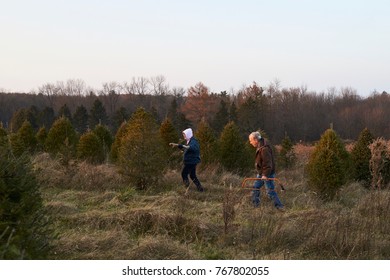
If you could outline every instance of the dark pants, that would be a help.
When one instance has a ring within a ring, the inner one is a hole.
[[[196,164],[184,164],[181,174],[185,187],[189,187],[190,182],[189,184],[188,174],[194,183],[197,188],[197,190],[201,192],[204,190],[201,184],[196,175]]]

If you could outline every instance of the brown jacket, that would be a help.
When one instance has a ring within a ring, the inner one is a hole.
[[[259,145],[256,151],[255,165],[258,173],[261,176],[265,175],[263,176],[269,177],[270,175],[275,173],[275,165],[274,161],[272,148],[269,145],[265,140],[261,139],[259,142]]]

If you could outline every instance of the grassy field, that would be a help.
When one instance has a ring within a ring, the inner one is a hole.
[[[286,206],[286,212],[277,211],[262,192],[262,207],[253,209],[250,199],[250,191],[241,189],[242,177],[210,168],[199,172],[199,178],[207,190],[204,194],[196,192],[194,185],[187,193],[181,183],[180,171],[172,170],[166,173],[159,186],[152,186],[146,191],[137,191],[118,172],[115,166],[106,164],[97,166],[84,163],[73,163],[65,167],[45,154],[34,157],[34,170],[42,186],[42,194],[57,236],[50,255],[50,259],[299,259],[390,259],[390,190],[370,191],[355,183],[346,184],[333,202],[324,203],[308,188],[303,169],[310,153],[310,147],[297,146],[298,163],[293,170],[279,171],[278,176],[285,186],[286,192],[279,192],[281,200]]]

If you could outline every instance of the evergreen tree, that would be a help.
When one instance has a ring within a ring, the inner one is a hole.
[[[72,122],[72,115],[70,110],[68,106],[66,105],[68,104],[64,104],[59,110],[58,114],[58,118],[63,117],[64,117],[68,119]]]
[[[125,136],[127,133],[128,124],[127,122],[123,122],[117,131],[117,132],[115,136],[114,141],[111,147],[111,151],[110,156],[112,161],[115,162],[118,160],[119,150],[121,146],[122,142],[122,140]]]
[[[91,163],[101,163],[103,162],[105,158],[105,154],[104,152],[102,143],[98,136],[92,131],[89,131],[82,135],[77,145],[77,157],[83,160],[85,160]]]
[[[0,148],[3,147],[5,147],[8,143],[7,131],[1,126],[3,125],[0,125]]]
[[[44,151],[45,143],[47,136],[47,132],[45,127],[41,127],[38,131],[36,135],[37,145],[37,150],[40,151]]]
[[[98,124],[93,131],[95,133],[99,140],[101,144],[102,148],[105,158],[107,157],[111,150],[111,147],[113,143],[113,138],[111,133],[107,126],[102,125]]]
[[[210,164],[214,164],[217,161],[218,155],[217,139],[215,133],[215,132],[208,124],[204,119],[202,119],[198,126],[197,130],[195,134],[196,138],[199,142],[201,149],[201,154],[202,166],[205,167]]]
[[[233,121],[234,123],[238,123],[237,108],[236,104],[234,103],[236,102],[232,102],[229,109],[229,121]]]
[[[229,121],[229,114],[227,106],[227,103],[223,100],[221,100],[220,103],[219,109],[215,115],[213,119],[212,124],[213,129],[217,132],[217,134],[221,133],[221,132],[225,126]]]
[[[53,124],[55,120],[55,114],[53,108],[49,107],[45,107],[38,115],[38,123],[40,127],[45,127],[49,129]]]
[[[25,109],[19,109],[13,113],[10,123],[10,127],[11,133],[17,132],[23,124],[26,119],[27,121],[27,110]]]
[[[153,186],[161,177],[166,166],[165,153],[162,140],[160,136],[158,126],[154,118],[151,114],[146,112],[143,108],[139,108],[132,116],[128,124],[127,132],[121,141],[119,152],[119,163],[123,173],[129,176],[137,188],[142,189]]]
[[[26,120],[16,134],[12,134],[11,139],[12,150],[16,156],[20,156],[21,155],[25,152],[30,153],[30,154],[35,151],[36,146],[37,142],[34,131],[29,121]]]
[[[334,130],[328,129],[321,137],[320,141],[315,146],[313,153],[311,154],[307,168],[309,180],[309,185],[318,192],[321,198],[325,200],[332,200],[342,185],[346,183],[347,175],[349,168],[349,156],[344,146],[339,137]]]
[[[117,111],[116,110],[112,119],[112,124],[114,134],[115,133],[123,122],[128,120],[130,115],[125,107],[120,107]]]
[[[182,155],[177,152],[178,151],[177,149],[173,149],[169,145],[169,143],[178,143],[179,141],[179,133],[175,128],[172,123],[167,117],[162,123],[159,130],[160,134],[168,161],[168,166],[172,168],[173,168],[179,164],[182,158]]]
[[[278,157],[279,161],[278,162],[279,167],[284,168],[291,168],[295,162],[296,158],[296,156],[294,152],[294,147],[292,142],[288,135],[286,134],[284,139],[282,140],[280,153]]]
[[[31,165],[26,157],[15,157],[7,147],[0,147],[0,259],[44,259],[47,255],[52,235],[47,224],[47,218],[44,214],[44,209],[37,182],[31,170]]]
[[[53,125],[50,129],[47,136],[45,144],[45,148],[50,154],[55,155],[59,154],[69,159],[74,153],[76,146],[77,140],[77,136],[75,131],[71,123],[68,119],[62,117],[56,120]]]
[[[81,105],[77,107],[74,114],[73,115],[73,122],[72,122],[75,129],[78,133],[82,134],[86,132],[88,128],[88,118],[89,118],[87,109],[82,105]]]
[[[358,140],[354,146],[351,152],[352,166],[352,177],[354,180],[361,181],[368,188],[372,179],[372,175],[370,169],[369,163],[371,158],[371,152],[369,146],[374,141],[374,137],[366,127],[360,134]]]
[[[94,129],[95,126],[99,124],[106,125],[108,125],[108,117],[106,111],[106,110],[103,104],[99,99],[95,99],[95,100],[92,107],[90,111],[89,118],[89,123],[90,129]]]
[[[247,163],[247,159],[249,156],[245,147],[245,143],[242,138],[238,126],[233,122],[229,122],[225,127],[221,134],[219,141],[219,157],[221,165],[229,171],[243,173],[248,169]]]

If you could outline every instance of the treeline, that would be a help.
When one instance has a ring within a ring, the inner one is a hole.
[[[180,131],[190,126],[196,129],[201,121],[207,122],[219,138],[224,126],[232,121],[238,126],[243,138],[253,130],[265,130],[274,144],[280,143],[287,134],[293,142],[303,141],[308,142],[317,141],[325,130],[331,126],[335,129],[342,139],[356,139],[363,128],[368,128],[375,136],[390,138],[390,95],[385,92],[379,93],[375,92],[366,98],[362,98],[352,88],[344,88],[339,91],[333,88],[324,93],[309,92],[306,88],[280,88],[276,82],[266,87],[262,87],[254,83],[235,92],[212,93],[206,85],[199,83],[186,90],[182,88],[170,88],[163,76],[148,79],[140,78],[122,84],[115,82],[107,83],[99,90],[88,88],[82,80],[70,80],[53,84],[48,83],[38,88],[37,92],[25,93],[0,93],[0,123],[10,132],[16,132],[27,119],[37,132],[41,127],[50,128],[56,119],[63,116],[69,119],[78,133],[82,134],[100,124],[108,126],[114,136],[122,122],[127,120],[140,106],[154,116],[158,123],[162,123],[166,118],[170,119],[176,129]]]

